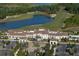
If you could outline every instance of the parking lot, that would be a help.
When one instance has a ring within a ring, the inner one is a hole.
[[[56,56],[70,56],[69,53],[66,52],[67,44],[62,44],[58,45],[58,46],[56,50]],[[79,45],[77,45],[75,46],[76,50],[76,53],[74,53],[74,56],[79,56]]]

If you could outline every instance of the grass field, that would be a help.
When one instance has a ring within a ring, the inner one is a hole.
[[[33,29],[44,28],[54,30],[63,30],[61,29],[63,25],[63,21],[69,17],[73,15],[71,14],[70,14],[63,10],[61,10],[57,12],[55,17],[51,19],[53,19],[54,20],[50,23],[38,25],[26,26],[27,27],[17,28],[20,29]],[[12,17],[7,18],[6,22],[7,21],[13,21],[25,19],[32,18],[33,16],[33,15],[37,14],[41,14],[39,13],[44,14],[46,13],[38,12],[36,13],[30,13],[26,14],[16,15]]]
[[[46,29],[50,29],[50,30],[60,30],[61,31],[62,29],[61,28],[63,26],[63,21],[67,18],[73,15],[68,13],[66,11],[63,11],[61,10],[57,12],[56,17],[55,18],[52,18],[53,21],[52,23],[42,24],[41,25],[32,25],[32,26],[26,26],[26,27],[23,27],[21,29],[38,29],[38,28],[46,28]],[[20,28],[19,29],[20,29]]]
[[[43,25],[38,26],[41,27],[53,30],[61,30],[61,28],[63,25],[63,21],[67,18],[71,16],[73,16],[65,11],[59,10],[61,11],[58,11],[55,18],[54,18],[52,23],[45,24]]]

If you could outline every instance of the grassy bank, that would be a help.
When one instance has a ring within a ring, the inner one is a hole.
[[[61,11],[57,12],[56,17],[52,19],[54,20],[50,23],[37,26],[37,28],[41,27],[39,28],[45,28],[53,30],[61,30],[61,29],[63,25],[63,21],[67,18],[71,16],[72,16],[72,15],[64,11],[60,10]],[[33,27],[34,27],[34,26],[33,25]]]
[[[23,27],[20,29],[34,29],[43,28],[53,30],[61,30],[59,31],[63,30],[61,29],[63,25],[64,20],[70,17],[71,16],[73,15],[71,14],[70,14],[65,11],[59,10],[61,11],[58,11],[55,17],[51,19],[54,20],[50,23],[45,24],[35,25]]]
[[[22,14],[20,15],[8,16],[7,17],[5,20],[6,21],[13,21],[25,19],[32,18],[33,16],[33,14]]]
[[[13,21],[19,20],[28,19],[33,17],[33,15],[43,15],[50,16],[50,15],[44,12],[41,12],[38,11],[34,12],[30,12],[23,14],[10,16],[6,16],[6,18],[4,19],[5,20],[1,22]]]
[[[56,14],[57,15],[53,18],[51,19],[54,20],[50,23],[38,25],[26,26],[27,27],[17,28],[20,29],[33,29],[44,28],[54,30],[62,30],[62,27],[65,19],[69,18],[69,17],[73,15],[71,14],[70,14],[63,10],[59,10]],[[17,15],[7,18],[6,21],[13,21],[25,19],[32,18],[34,14],[35,15],[36,15],[40,14],[50,16],[49,14],[43,12],[39,12],[37,11],[35,12],[29,12],[26,14]]]

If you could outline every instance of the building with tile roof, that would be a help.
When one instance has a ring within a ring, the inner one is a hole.
[[[42,29],[37,29],[39,30],[26,30],[28,31],[22,30],[9,30],[6,32],[7,36],[11,39],[21,39],[34,38],[41,40],[46,39],[54,39],[52,38],[56,39],[67,38],[68,37],[68,33],[64,32],[54,31]]]

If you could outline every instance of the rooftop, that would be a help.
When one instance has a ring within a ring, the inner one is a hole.
[[[26,31],[22,30],[8,30],[7,34],[14,35],[20,35],[25,36],[26,35]]]
[[[22,30],[8,30],[7,34],[12,35],[17,35],[26,36],[27,34],[31,35],[36,34],[40,34],[38,33],[42,34],[45,34],[58,36],[68,35],[68,33],[64,32],[52,31],[43,29],[40,29],[36,30],[26,30],[28,31]]]

